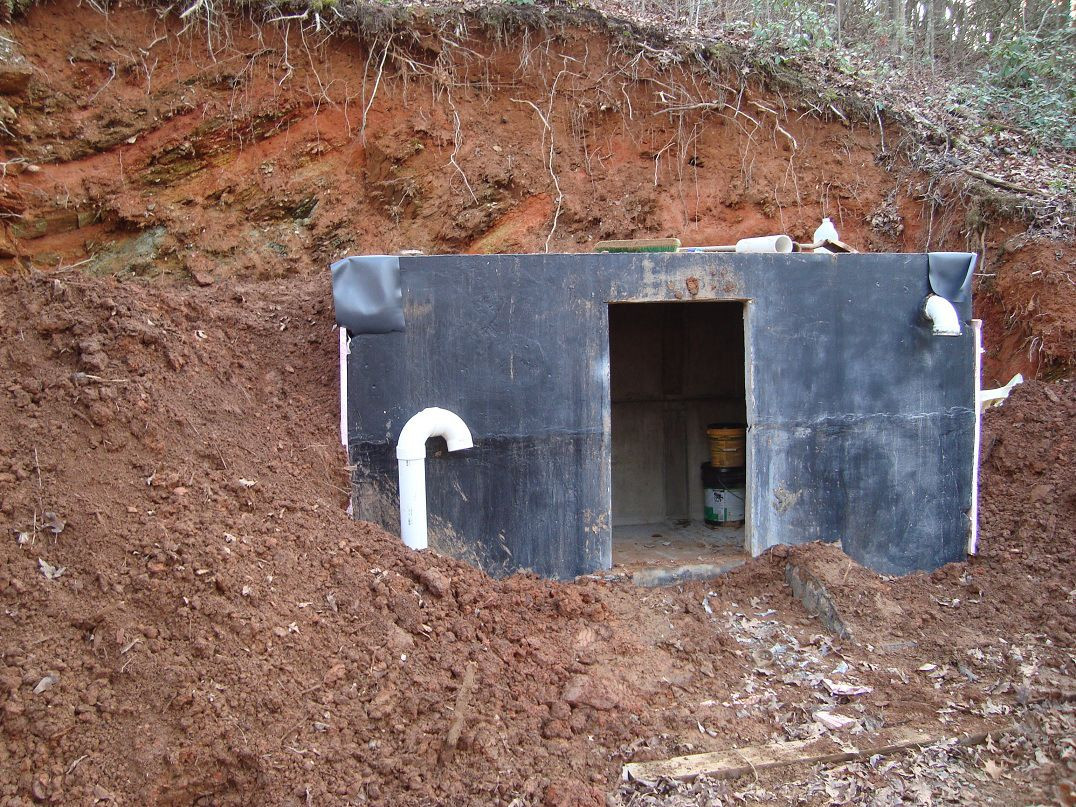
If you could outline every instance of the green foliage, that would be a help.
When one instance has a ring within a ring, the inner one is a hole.
[[[712,25],[751,39],[761,66],[777,75],[803,66],[802,57],[809,57],[842,74],[864,76],[879,82],[913,71],[928,70],[933,84],[948,81],[951,88],[941,105],[974,123],[987,122],[987,142],[992,130],[1017,130],[1030,135],[1036,147],[1076,148],[1076,34],[1070,25],[1057,25],[1058,16],[1044,16],[1038,30],[1026,30],[1015,11],[994,21],[988,29],[981,18],[960,28],[939,17],[936,31],[911,18],[909,1],[841,0],[846,10],[838,24],[832,0],[711,0]],[[717,9],[732,6],[737,9],[733,22],[719,22],[729,16],[718,14]],[[969,13],[973,7],[967,0],[957,0]],[[903,9],[894,16],[892,8]]]
[[[1076,32],[1070,28],[1051,32],[1044,36],[1029,32],[1022,32],[998,44],[988,52],[986,64],[979,72],[979,78],[968,100],[982,109],[990,119],[1000,120],[1033,134],[1040,143],[1076,150]]]
[[[18,16],[24,12],[33,4],[34,0],[0,0],[0,20],[6,21]]]

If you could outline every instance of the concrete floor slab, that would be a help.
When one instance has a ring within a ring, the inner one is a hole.
[[[612,543],[613,557],[613,573],[617,575],[630,575],[637,571],[656,568],[668,569],[705,564],[724,566],[749,558],[744,546],[744,526],[711,528],[700,521],[666,521],[652,524],[614,526]]]

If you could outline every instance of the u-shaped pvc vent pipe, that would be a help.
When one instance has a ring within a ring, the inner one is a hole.
[[[473,442],[469,429],[458,415],[442,408],[432,407],[423,410],[416,414],[404,425],[399,438],[396,452],[399,463],[399,484],[401,527],[401,536],[405,545],[412,549],[421,550],[428,548],[428,535],[425,476],[426,441],[431,437],[444,436],[449,452],[472,448]]]
[[[961,336],[961,330],[959,316],[954,306],[946,299],[935,294],[929,294],[923,303],[923,314],[932,324],[933,334],[937,336]]]

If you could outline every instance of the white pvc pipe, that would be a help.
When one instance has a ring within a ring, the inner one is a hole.
[[[980,390],[977,398],[980,410],[999,403],[1008,397],[1013,387],[1024,382],[1022,374],[1018,373],[1003,387],[994,389]]]
[[[345,451],[348,447],[347,390],[347,358],[350,353],[350,346],[346,328],[339,326],[339,382],[340,426],[340,438]]]
[[[793,241],[788,235],[774,235],[741,239],[736,243],[735,248],[736,253],[777,253],[785,254],[793,252]]]
[[[415,415],[404,425],[399,438],[396,451],[399,462],[399,484],[401,527],[401,536],[405,545],[416,550],[426,549],[428,545],[425,474],[426,441],[431,437],[440,436],[445,438],[447,447],[450,452],[474,447],[469,429],[459,416],[447,410],[434,407],[425,409]]]
[[[399,478],[401,529],[401,536],[405,545],[412,549],[425,549],[428,545],[428,536],[425,476],[425,459],[417,460],[399,460]]]
[[[967,550],[968,555],[977,555],[978,537],[979,462],[980,456],[982,409],[980,404],[981,386],[981,374],[983,347],[982,332],[982,321],[977,319],[971,319],[971,325],[974,337],[975,360],[974,365],[975,415],[972,476],[971,492],[972,496],[969,514],[970,527]]]
[[[929,294],[924,302],[923,311],[924,315],[932,322],[933,332],[935,336],[960,336],[961,332],[959,317],[955,307],[946,299],[934,294]]]

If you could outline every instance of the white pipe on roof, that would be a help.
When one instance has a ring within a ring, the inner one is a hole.
[[[734,245],[724,245],[689,247],[682,247],[676,251],[680,252],[691,253],[705,252],[746,253],[777,253],[786,254],[794,251],[794,243],[790,237],[784,234],[741,239]]]
[[[428,545],[425,474],[426,442],[430,437],[440,436],[445,438],[449,452],[473,448],[472,436],[464,421],[453,412],[441,408],[433,407],[422,410],[411,418],[403,427],[397,445],[397,458],[399,462],[399,484],[401,527],[401,536],[406,546],[418,550],[426,549]]]
[[[792,252],[794,247],[792,240],[788,235],[778,235],[747,238],[739,240],[735,246],[735,252],[740,253],[776,253],[787,254]]]

